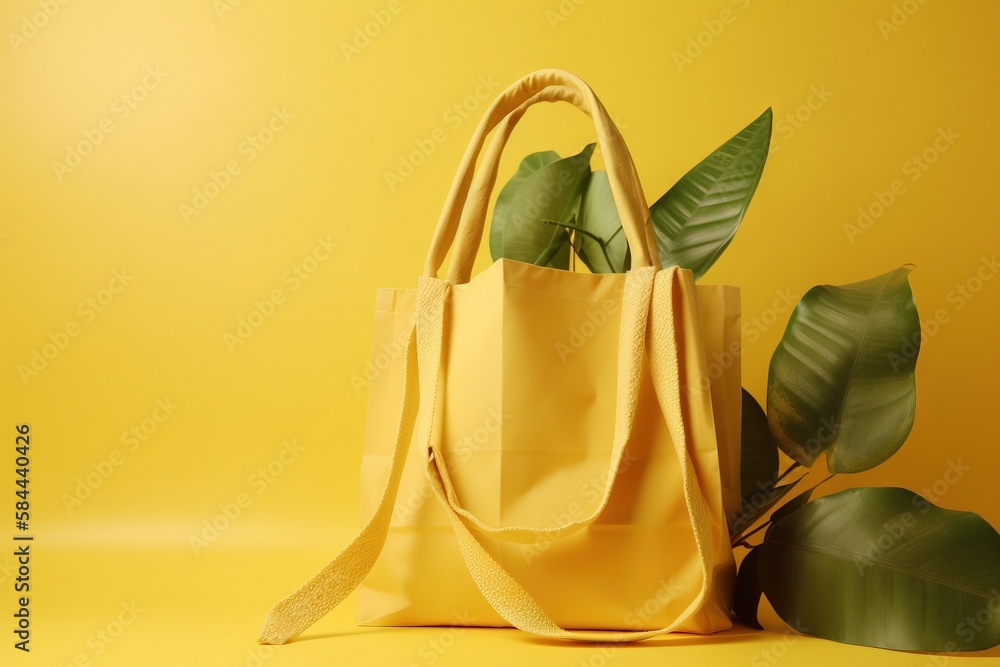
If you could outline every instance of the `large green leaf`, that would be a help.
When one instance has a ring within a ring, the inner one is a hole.
[[[754,397],[746,389],[742,389],[741,460],[740,466],[741,480],[741,495],[745,497],[774,483],[778,470],[778,449],[770,433],[766,414]]]
[[[491,254],[495,260],[504,257],[524,262],[566,269],[569,265],[569,249],[564,247],[568,237],[565,229],[557,225],[545,224],[545,220],[561,222],[574,219],[581,197],[581,188],[590,171],[590,161],[595,145],[590,143],[580,154],[568,158],[552,160],[553,152],[536,153],[524,160],[514,178],[503,187],[495,205],[490,234]]]
[[[498,195],[494,206],[493,221],[490,226],[489,239],[489,247],[492,259],[496,261],[502,257],[503,222],[504,222],[511,203],[519,189],[523,186],[530,176],[545,166],[560,159],[559,154],[554,151],[543,151],[530,154],[523,159],[513,177],[503,186]]]
[[[579,229],[575,238],[577,253],[593,273],[623,273],[626,269],[626,259],[628,255],[628,246],[611,189],[608,174],[604,171],[595,171],[589,175],[586,183],[580,208],[580,216],[577,224]]]
[[[1000,644],[1000,534],[977,514],[940,509],[918,495],[900,488],[855,488],[814,500],[770,527],[759,552],[758,573],[763,592],[783,621],[805,629],[809,634],[846,643],[905,650],[958,652],[980,650]]]
[[[677,265],[692,270],[696,278],[702,276],[718,258],[732,240],[745,213],[758,184],[766,161],[771,135],[772,113],[769,107],[764,113],[687,173],[650,208],[663,267]]]
[[[819,286],[809,290],[796,307],[770,363],[767,394],[767,411],[770,428],[779,447],[795,461],[810,467],[821,452],[827,452],[827,466],[831,472],[859,472],[878,465],[898,450],[911,430],[915,408],[915,363],[920,344],[920,323],[907,278],[910,268],[904,267],[872,279],[843,286]]]

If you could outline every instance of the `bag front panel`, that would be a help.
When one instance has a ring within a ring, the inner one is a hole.
[[[623,274],[573,274],[505,260],[495,264],[469,283],[453,287],[446,311],[442,377],[433,437],[439,441],[461,505],[489,525],[549,528],[590,515],[597,507],[607,481],[615,418],[618,350]],[[556,622],[568,628],[643,629],[664,626],[685,607],[700,585],[700,572],[674,451],[644,361],[635,428],[607,507],[594,524],[568,537],[519,544],[480,537],[485,547],[538,601]],[[423,473],[422,443],[412,443],[386,544],[360,591],[359,622],[377,625],[429,625],[458,623],[491,626],[507,625],[486,603],[467,572],[448,521]],[[374,509],[375,493],[388,470],[388,453],[398,409],[403,358],[399,356],[372,381],[362,478],[363,518]],[[384,344],[412,324],[412,300],[399,289],[391,305],[407,311],[377,314],[375,357]],[[707,606],[680,629],[707,633],[729,627],[727,592],[717,590]],[[712,449],[710,458],[695,452],[697,474],[709,487],[715,533],[723,532],[718,454]],[[726,589],[730,554],[727,538],[716,550],[716,573]]]

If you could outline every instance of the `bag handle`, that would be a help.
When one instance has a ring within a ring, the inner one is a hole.
[[[530,594],[493,559],[445,501],[445,491],[434,456],[429,456],[428,469],[433,489],[447,511],[469,571],[483,595],[498,614],[515,627],[538,635],[581,641],[627,642],[641,640],[673,631],[700,609],[711,591],[713,543],[709,511],[690,458],[682,415],[678,348],[684,344],[675,337],[684,329],[674,319],[693,317],[679,277],[680,271],[676,268],[657,272],[653,284],[648,349],[653,386],[678,456],[686,508],[694,536],[702,572],[702,587],[676,620],[660,629],[645,631],[583,631],[562,629],[548,617]],[[428,368],[440,354],[443,335],[443,312],[433,304],[443,303],[448,283],[424,277],[419,281],[417,323],[411,332],[407,345],[403,403],[389,473],[376,512],[349,546],[291,595],[278,602],[268,614],[257,641],[264,644],[282,644],[298,635],[342,601],[369,573],[384,545],[406,455],[413,432],[416,401],[436,400],[436,380],[431,394],[419,395],[413,372],[418,373],[421,384],[438,374],[439,368]],[[430,436],[430,426],[426,417],[421,425],[420,439]],[[681,303],[681,313],[676,313],[676,303]],[[417,356],[430,363],[418,364]]]
[[[659,266],[658,250],[649,212],[633,162],[619,131],[594,93],[582,79],[561,70],[545,69],[531,73],[509,87],[488,108],[467,149],[455,178],[431,244],[424,270],[424,276],[436,277],[450,246],[453,252],[447,280],[452,283],[467,282],[479,247],[485,222],[485,209],[496,178],[496,162],[510,132],[528,107],[542,101],[567,101],[592,117],[608,171],[612,192],[630,248],[634,267]],[[486,136],[509,117],[483,165],[490,167],[476,179],[471,209],[466,201],[472,181],[475,163],[485,143]],[[456,236],[455,221],[460,209],[465,211]]]
[[[453,182],[432,238],[431,247],[425,264],[424,275],[436,277],[457,234],[474,176],[474,169],[465,167],[464,158]],[[515,125],[530,107],[542,101],[553,92],[546,89],[537,93],[508,114],[497,126],[496,134],[486,155],[483,159],[484,169],[491,161],[498,163],[503,146],[497,146],[498,137],[509,137]],[[580,107],[584,104],[574,89],[563,88],[562,95],[575,106]],[[475,135],[470,143],[475,140]]]

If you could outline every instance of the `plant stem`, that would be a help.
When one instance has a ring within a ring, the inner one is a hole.
[[[734,543],[733,546],[743,546],[746,548],[752,548],[753,545],[748,545],[747,540],[753,535],[764,529],[771,524],[771,520],[769,519],[748,533],[742,534],[736,537],[739,541]]]
[[[776,478],[774,484],[775,486],[790,473],[797,468],[802,466],[797,462],[793,462],[793,464]]]
[[[594,240],[599,246],[609,267],[613,267],[605,242],[598,236],[574,224],[575,220],[572,217],[570,222],[564,222],[542,219],[543,224],[557,225],[582,234]]]
[[[764,522],[754,530],[741,536],[740,535],[741,540],[738,544],[745,544],[746,540],[753,535],[767,527],[771,522],[769,518],[768,520]]]

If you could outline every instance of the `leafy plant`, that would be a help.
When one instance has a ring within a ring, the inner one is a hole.
[[[502,189],[495,204],[490,233],[490,249],[493,260],[503,257],[550,266],[536,258],[550,259],[571,247],[592,273],[622,272],[627,269],[627,244],[605,171],[590,171],[589,160],[595,146],[591,144],[576,156],[561,160],[553,150],[525,156],[513,178]],[[705,273],[731,242],[743,218],[763,172],[771,136],[772,111],[768,109],[753,122],[695,166],[649,208],[664,265],[678,265],[692,270],[697,278]]]
[[[803,632],[842,642],[895,649],[951,652],[981,650],[1000,644],[1000,534],[977,514],[940,509],[918,495],[899,488],[855,488],[812,500],[816,487],[836,475],[866,471],[890,458],[909,436],[915,413],[915,368],[920,346],[920,323],[908,279],[912,267],[904,266],[870,279],[841,286],[821,285],[808,290],[793,311],[769,366],[766,410],[744,389],[740,480],[743,498],[739,512],[728,518],[732,545],[747,550],[737,577],[734,615],[755,629],[760,595],[766,596],[781,618]],[[606,172],[590,170],[593,143],[576,156],[562,159],[552,151],[529,154],[498,196],[489,237],[493,260],[505,257],[565,270],[575,255],[594,273],[625,272],[631,261]],[[760,180],[767,157],[772,117],[770,108],[692,169],[649,207],[662,264],[685,267],[701,278],[732,241]],[[786,500],[822,456],[831,475]],[[779,449],[792,461],[780,472]]]

